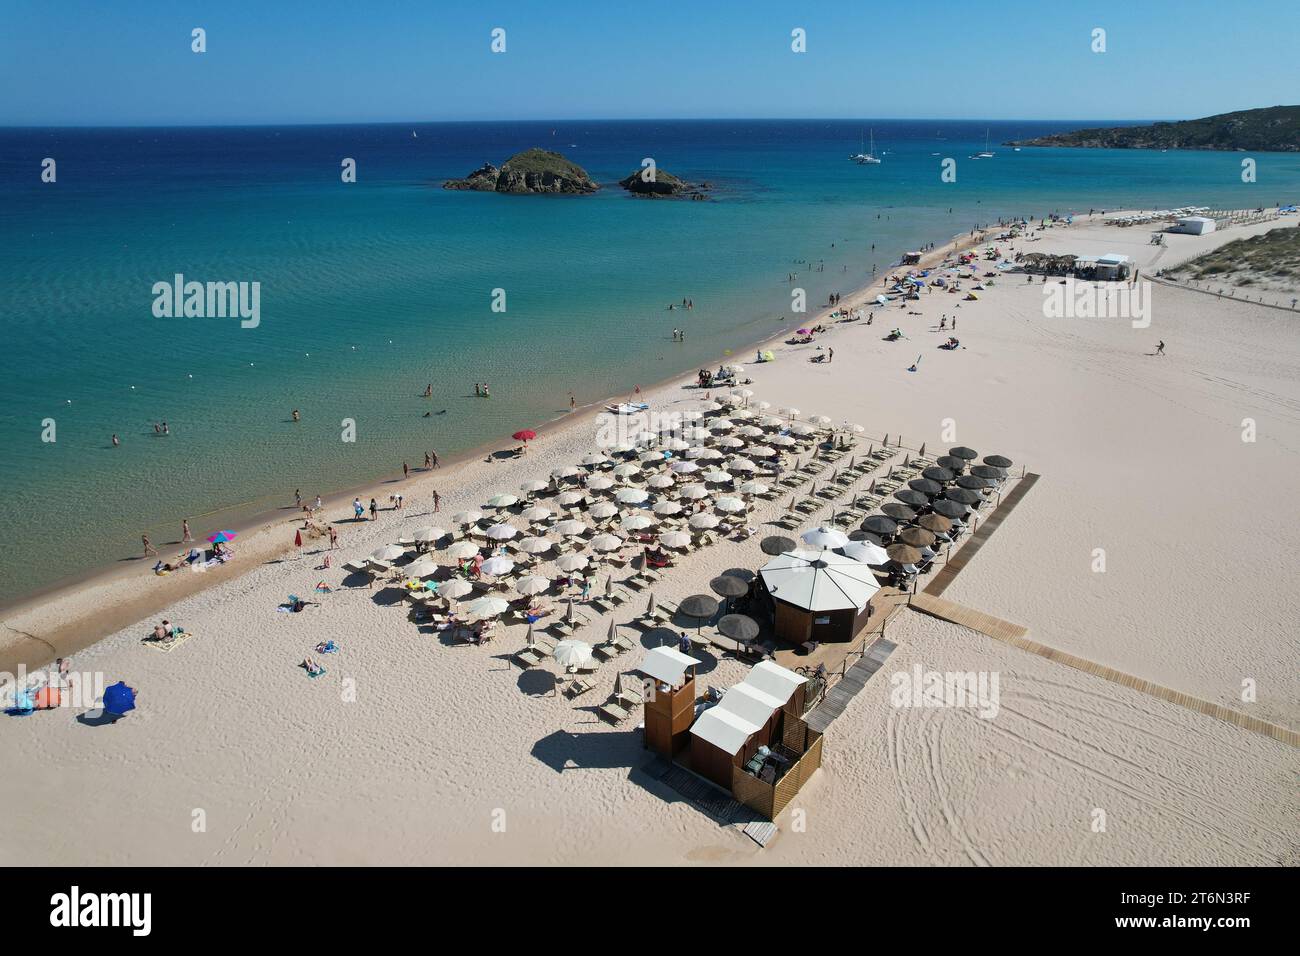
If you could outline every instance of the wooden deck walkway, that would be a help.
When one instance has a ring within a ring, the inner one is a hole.
[[[896,646],[882,637],[875,641],[858,662],[845,673],[844,677],[831,688],[822,702],[803,718],[809,727],[819,733],[823,733],[842,712],[849,703],[883,665]]]
[[[1254,717],[1233,709],[1180,692],[1095,662],[1028,639],[1026,628],[922,592],[912,596],[911,607],[926,614],[956,623],[1013,647],[1140,692],[1254,732],[1259,733],[1300,749],[1300,732]]]
[[[943,593],[957,575],[974,556],[1039,479],[1040,475],[1036,473],[1029,473],[1020,479],[1012,490],[994,509],[969,538],[935,574],[924,590],[928,593],[937,597]]]

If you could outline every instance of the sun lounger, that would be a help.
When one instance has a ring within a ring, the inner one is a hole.
[[[341,568],[350,573],[363,573],[369,570],[367,562],[363,560],[352,560],[343,564]]]
[[[525,669],[538,665],[542,662],[543,658],[532,649],[526,648],[514,654],[513,659],[521,665]]]
[[[574,699],[594,689],[594,684],[586,679],[580,678],[566,686],[563,692],[567,698]]]
[[[620,723],[630,717],[629,711],[612,702],[608,702],[599,708],[599,713],[604,717],[610,720],[615,724]]]
[[[613,659],[621,653],[621,650],[610,644],[600,644],[593,647],[593,655],[603,661],[608,661]]]

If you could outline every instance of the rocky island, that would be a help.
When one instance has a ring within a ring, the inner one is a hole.
[[[1004,145],[1097,148],[1179,149],[1245,151],[1300,151],[1300,106],[1277,106],[1227,113],[1198,119],[1174,122],[1160,122],[1151,125],[1084,129],[1026,140],[1012,141]]]
[[[500,168],[488,163],[470,173],[466,178],[445,181],[442,188],[457,190],[491,191],[514,194],[583,194],[596,192],[599,188],[584,169],[558,153],[537,148],[532,148],[511,156]]]
[[[709,183],[691,184],[662,169],[656,169],[653,179],[646,181],[642,170],[633,173],[618,182],[621,187],[634,195],[655,198],[678,198],[696,200],[706,200],[711,187]]]

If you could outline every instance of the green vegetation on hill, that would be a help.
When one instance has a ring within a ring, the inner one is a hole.
[[[1271,284],[1291,284],[1300,278],[1300,227],[1281,227],[1252,237],[1235,240],[1185,263],[1169,273],[1173,275],[1182,275],[1195,280],[1220,279],[1233,285],[1248,286],[1263,282]]]
[[[1227,113],[1193,120],[1155,123],[1147,126],[1092,128],[1007,143],[1016,146],[1049,146],[1101,148],[1179,149],[1277,151],[1300,151],[1300,106],[1275,106]]]

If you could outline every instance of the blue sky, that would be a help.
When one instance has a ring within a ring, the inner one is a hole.
[[[542,0],[279,2],[157,0],[0,0],[0,125],[103,125],[285,123],[548,118],[863,117],[1076,119],[1183,118],[1300,100],[1295,44],[1300,28],[1297,0],[1132,0],[1078,4],[1053,1],[882,3],[873,0],[657,2]],[[207,29],[208,52],[190,52],[190,31],[198,25]],[[506,29],[507,53],[494,55],[488,48],[493,27]],[[790,32],[797,26],[807,31],[807,53],[791,53]],[[1106,29],[1106,53],[1091,52],[1092,30]]]

